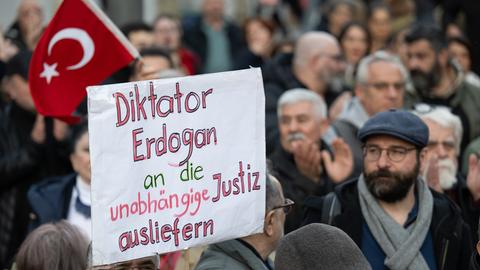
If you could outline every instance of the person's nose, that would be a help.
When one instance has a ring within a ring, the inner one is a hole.
[[[380,156],[379,157],[377,161],[377,166],[380,168],[386,168],[390,167],[391,163],[390,158],[389,160],[388,154],[386,150],[381,150]]]

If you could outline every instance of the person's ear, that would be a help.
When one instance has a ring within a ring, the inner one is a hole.
[[[477,252],[480,256],[480,241],[478,241],[476,245]]]
[[[272,236],[274,233],[274,226],[276,215],[275,211],[271,210],[266,214],[264,224],[264,233],[268,236]]]

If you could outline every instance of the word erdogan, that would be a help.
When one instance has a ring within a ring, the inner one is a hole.
[[[144,120],[159,118],[164,118],[172,114],[179,114],[183,112],[189,114],[194,113],[200,109],[207,110],[207,97],[213,93],[213,88],[203,91],[199,94],[195,92],[182,93],[178,81],[175,85],[175,91],[173,95],[164,95],[159,97],[156,93],[152,82],[149,83],[149,93],[142,96],[136,83],[134,89],[128,93],[128,97],[122,93],[118,92],[112,94],[115,100],[116,110],[116,127],[120,127],[129,122],[138,122]],[[180,132],[172,132],[168,130],[166,124],[162,123],[161,133],[153,137],[145,136],[143,127],[132,130],[133,162],[149,159],[154,156],[158,157],[168,153],[175,153],[180,151],[183,146],[188,147],[188,151],[185,158],[178,163],[178,167],[184,165],[192,155],[194,148],[198,149],[203,147],[212,143],[217,144],[217,133],[215,127],[200,129],[185,128]]]

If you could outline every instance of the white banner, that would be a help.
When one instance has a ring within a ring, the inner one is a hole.
[[[89,134],[92,176],[92,248],[94,265],[100,265],[174,251],[245,236],[262,231],[265,208],[265,155],[264,92],[260,68],[178,78],[88,87]]]

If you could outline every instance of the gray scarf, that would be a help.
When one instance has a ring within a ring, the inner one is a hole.
[[[418,202],[419,208],[416,220],[406,228],[399,224],[389,215],[384,211],[369,191],[362,174],[358,180],[359,199],[362,213],[368,226],[376,240],[386,255],[384,265],[393,270],[402,270],[406,269],[413,270],[418,270],[429,269],[427,264],[420,251],[430,227],[433,209],[433,198],[429,189],[421,178],[417,178],[416,184],[418,195]]]

